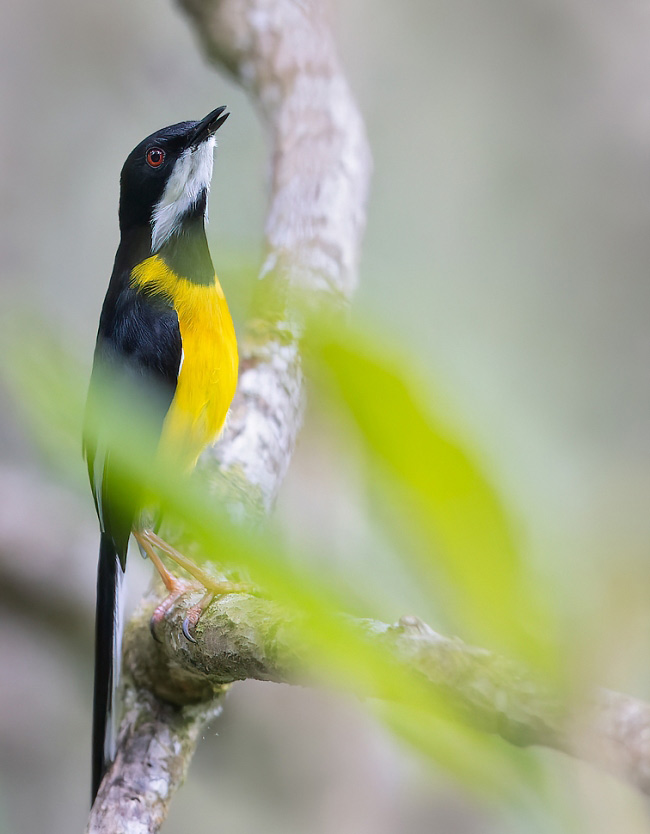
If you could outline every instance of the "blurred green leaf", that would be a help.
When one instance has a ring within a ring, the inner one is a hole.
[[[499,494],[459,431],[450,425],[446,403],[436,401],[434,385],[420,371],[416,358],[387,348],[385,336],[356,329],[320,327],[312,346],[316,375],[331,404],[353,418],[366,458],[368,479],[376,486],[377,478],[384,479],[375,494],[383,493],[386,503],[376,517],[396,538],[404,557],[412,560],[413,566],[463,637],[513,653],[548,673],[554,665],[553,618],[527,572],[516,543],[512,522]]]
[[[465,726],[452,703],[365,634],[339,613],[348,609],[355,590],[333,581],[326,570],[311,568],[284,547],[270,526],[234,525],[198,479],[183,479],[169,464],[144,454],[156,419],[135,387],[106,377],[101,407],[86,414],[86,432],[100,434],[124,472],[124,484],[134,483],[134,494],[146,493],[151,501],[160,504],[172,523],[184,525],[203,555],[229,570],[246,570],[263,591],[297,617],[297,639],[310,647],[310,673],[323,682],[363,696],[370,692],[388,703],[377,710],[387,724],[473,790],[501,797],[522,795],[535,780],[535,770],[521,768],[521,754],[493,738]],[[483,534],[490,532],[496,539],[489,551],[505,573],[507,592],[499,588],[500,599],[505,605],[517,584],[517,557],[508,539],[508,528],[493,494],[458,448],[434,433],[402,381],[358,350],[331,342],[323,351],[353,413],[358,416],[373,453],[435,508],[436,518],[443,517],[443,543],[465,560],[478,538],[473,534],[462,539],[457,532],[463,507],[472,509],[474,523],[481,522]],[[8,379],[45,447],[64,463],[67,455],[80,456],[80,437],[85,404],[85,385],[78,364],[40,333],[24,331],[29,348],[21,351]],[[437,448],[443,457],[438,470],[450,474],[445,485],[432,486],[428,475]],[[387,438],[408,420],[414,421],[402,454]],[[394,408],[390,409],[362,400],[375,398],[385,384]],[[464,596],[480,601],[479,585],[468,580]],[[463,583],[467,567],[461,565],[455,580]],[[482,587],[483,593],[491,593],[494,583]],[[415,445],[426,446],[418,458]],[[427,464],[424,473],[419,467],[421,460]],[[497,545],[507,545],[505,555]]]

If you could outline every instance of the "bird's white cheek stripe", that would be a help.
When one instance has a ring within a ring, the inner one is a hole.
[[[161,198],[154,209],[152,217],[152,253],[156,253],[161,247],[180,227],[184,216],[196,203],[203,189],[209,190],[212,174],[215,137],[211,137],[195,150],[186,149],[176,162]]]

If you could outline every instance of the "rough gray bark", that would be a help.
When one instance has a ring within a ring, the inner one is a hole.
[[[250,92],[271,134],[270,199],[266,228],[267,255],[261,273],[255,314],[240,345],[241,367],[237,393],[222,440],[204,455],[200,467],[219,500],[227,503],[234,516],[269,512],[287,469],[301,423],[303,402],[299,340],[305,299],[312,305],[339,306],[349,298],[355,286],[371,164],[364,127],[339,63],[334,43],[318,3],[301,0],[181,0],[181,5],[190,16],[210,61],[227,70]],[[152,705],[150,694],[127,681],[128,712],[120,735],[119,756],[101,786],[89,819],[88,833],[157,832],[186,769],[202,727],[213,716],[218,692],[187,714]],[[163,752],[155,738],[165,739]],[[151,650],[151,637],[144,637]]]
[[[205,725],[221,712],[220,700],[216,698],[196,708],[186,707],[183,711],[161,701],[146,690],[126,687],[124,711],[119,733],[116,758],[112,770],[116,778],[102,783],[101,802],[95,802],[87,831],[117,834],[142,834],[158,831],[166,817],[170,802],[177,788],[183,783],[196,746],[202,735]]]

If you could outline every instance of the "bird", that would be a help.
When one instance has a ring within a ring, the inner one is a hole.
[[[83,447],[100,530],[100,542],[97,581],[92,749],[92,802],[115,754],[116,692],[120,671],[122,617],[120,600],[130,536],[158,570],[170,595],[153,616],[163,616],[185,587],[168,571],[157,552],[164,552],[192,574],[206,589],[204,597],[182,626],[187,638],[193,640],[190,629],[214,594],[240,589],[232,583],[218,583],[166,543],[147,522],[138,492],[128,480],[103,436],[102,419],[111,420],[103,387],[108,374],[129,382],[134,399],[146,400],[155,425],[146,454],[173,459],[185,473],[192,470],[201,452],[219,436],[235,393],[238,371],[238,351],[233,321],[212,261],[205,233],[216,133],[230,115],[222,105],[199,121],[185,121],[157,130],[138,144],[128,156],[121,171],[119,209],[120,240],[100,317],[87,400]]]

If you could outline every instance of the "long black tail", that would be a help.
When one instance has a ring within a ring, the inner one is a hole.
[[[114,756],[115,734],[114,697],[119,678],[119,670],[121,658],[122,618],[120,595],[122,585],[124,556],[120,557],[110,536],[102,532],[100,546],[97,582],[95,649],[95,668],[92,739],[92,803],[95,798],[103,777]]]

